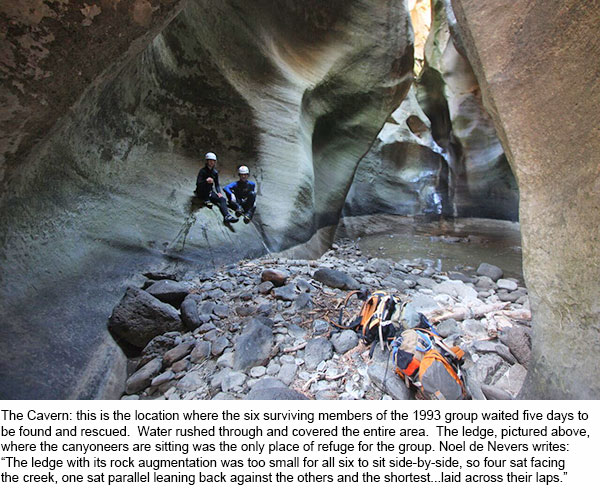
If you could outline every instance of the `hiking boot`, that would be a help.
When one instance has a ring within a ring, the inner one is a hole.
[[[242,216],[243,214],[244,213],[240,210],[236,210],[235,213],[236,217],[238,217],[238,218]]]
[[[234,217],[231,215],[227,215],[224,219],[224,223],[228,224],[229,223],[234,223],[238,222],[238,218]]]
[[[206,201],[204,202],[206,207],[208,208],[212,208],[213,207],[213,203],[209,201]]]
[[[244,215],[243,220],[245,224],[249,224],[251,220],[250,216]]]

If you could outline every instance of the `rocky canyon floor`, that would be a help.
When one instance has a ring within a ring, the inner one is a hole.
[[[441,271],[439,261],[425,258],[402,259],[373,257],[361,249],[360,241],[342,238],[317,260],[301,260],[272,255],[252,260],[245,260],[209,271],[150,270],[140,277],[140,287],[130,287],[109,320],[109,327],[115,335],[138,345],[137,349],[130,349],[129,375],[123,399],[166,399],[170,400],[217,399],[412,399],[414,395],[394,372],[388,351],[375,347],[372,358],[354,331],[333,326],[349,290],[359,288],[392,292],[407,302],[406,314],[423,313],[434,322],[439,333],[449,345],[459,345],[466,353],[463,367],[469,396],[474,399],[512,399],[517,395],[526,375],[530,354],[530,312],[527,292],[518,278],[503,278],[503,270],[493,265],[478,262],[461,270]],[[359,310],[362,302],[354,297],[349,301],[343,317],[345,323]]]

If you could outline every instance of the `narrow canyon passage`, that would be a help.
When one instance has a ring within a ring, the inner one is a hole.
[[[486,306],[498,299],[519,312],[508,318],[518,331],[509,342],[531,343],[532,351],[509,354],[484,332],[510,330],[495,314],[447,323],[449,338],[494,343],[473,348],[472,390],[479,398],[516,397],[527,374],[521,398],[595,398],[600,395],[595,360],[600,352],[598,289],[598,127],[590,120],[599,104],[599,89],[588,61],[598,56],[598,44],[589,44],[599,26],[592,6],[560,1],[560,19],[552,18],[541,2],[516,1],[496,19],[507,2],[496,0],[485,6],[469,0],[284,1],[202,0],[123,0],[117,3],[91,2],[98,8],[82,9],[77,2],[21,0],[0,7],[1,46],[0,121],[0,315],[3,319],[0,397],[8,399],[119,398],[123,394],[152,398],[169,396],[207,398],[221,393],[243,397],[256,388],[249,381],[278,376],[290,391],[311,382],[307,397],[372,398],[381,374],[358,363],[356,381],[331,361],[347,347],[332,346],[331,357],[312,363],[330,348],[322,342],[313,358],[299,345],[325,326],[307,312],[323,306],[328,292],[338,301],[347,291],[313,277],[321,267],[339,270],[371,289],[382,286],[427,304],[459,308],[468,297]],[[177,329],[155,330],[156,342],[147,348],[145,383],[162,376],[153,386],[131,385],[130,347],[106,323],[127,294],[140,296],[165,278],[203,299],[189,307],[204,320],[192,329],[182,323],[183,301],[173,304]],[[251,222],[224,225],[218,207],[206,208],[194,196],[195,180],[207,151],[217,152],[221,186],[237,179],[237,167],[246,164],[257,187],[257,211]],[[276,359],[248,365],[234,360],[236,341],[247,332],[263,339],[266,327],[281,347]],[[269,267],[287,272],[289,281],[271,289],[260,273]],[[178,345],[185,345],[185,355],[157,368],[157,358]],[[249,318],[261,308],[273,324],[248,326]],[[492,41],[490,35],[491,18],[499,22]],[[482,268],[482,264],[498,266],[504,275]],[[552,110],[560,111],[562,128],[557,125]]]

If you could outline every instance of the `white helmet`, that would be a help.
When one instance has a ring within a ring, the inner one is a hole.
[[[205,156],[205,160],[217,160],[217,158],[215,154],[211,152],[207,152]]]
[[[238,174],[249,174],[249,170],[247,166],[243,165],[241,165],[238,169]]]

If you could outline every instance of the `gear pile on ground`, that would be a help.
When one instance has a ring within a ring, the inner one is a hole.
[[[123,399],[409,399],[414,397],[394,371],[388,352],[376,347],[372,359],[355,331],[336,328],[328,322],[337,320],[341,306],[349,290],[362,288],[392,292],[409,301],[405,313],[423,313],[430,319],[447,344],[460,346],[466,353],[465,370],[468,390],[473,399],[512,399],[518,393],[525,377],[530,354],[530,313],[527,292],[515,279],[503,279],[501,269],[483,262],[472,276],[459,272],[439,272],[431,260],[398,261],[364,258],[353,241],[339,241],[318,260],[294,260],[269,256],[251,261],[243,261],[212,272],[187,273],[183,276],[161,272],[147,272],[141,288],[130,287],[109,318],[109,329],[116,337],[141,350],[141,355],[131,360],[131,370]],[[360,309],[360,301],[350,301],[344,321]]]

